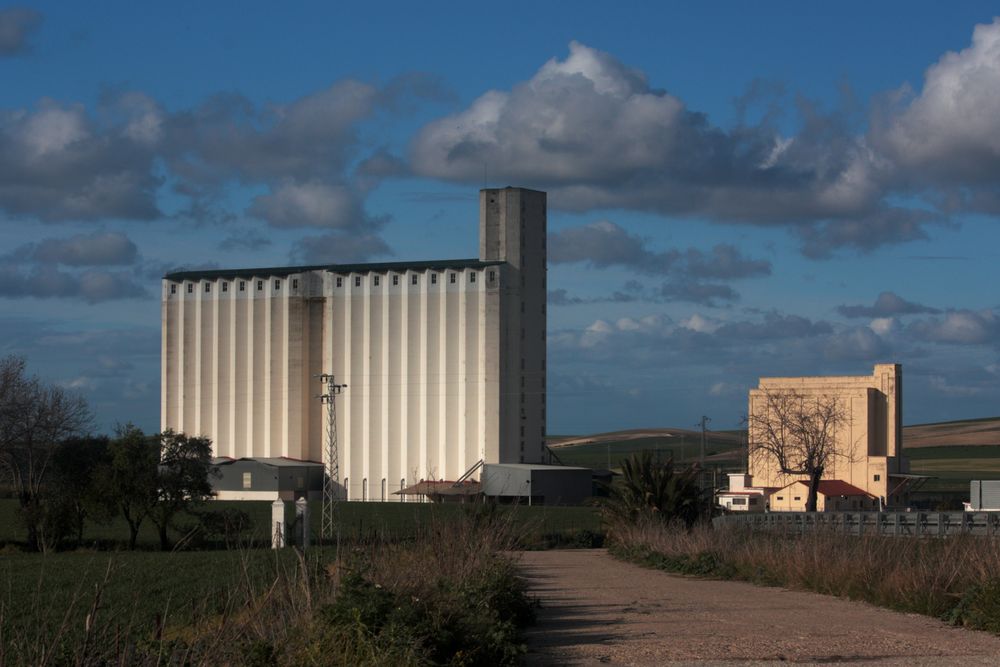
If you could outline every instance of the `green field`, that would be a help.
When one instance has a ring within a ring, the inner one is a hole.
[[[87,616],[91,611],[100,589],[98,621],[103,626],[118,626],[129,637],[150,637],[158,631],[165,633],[203,618],[217,616],[228,606],[239,609],[253,593],[258,593],[281,572],[294,570],[297,560],[293,550],[257,550],[237,551],[175,552],[73,552],[49,554],[5,553],[0,560],[0,626],[4,642],[30,642],[43,647],[59,636],[74,640],[83,634]],[[309,558],[319,561],[332,559],[333,548],[312,549]]]
[[[160,553],[153,526],[144,527],[137,552],[120,551],[129,534],[122,520],[86,526],[87,542],[102,548],[40,554],[22,552],[15,500],[0,500],[0,551],[0,643],[45,646],[60,638],[70,640],[70,645],[83,636],[86,620],[100,591],[99,617],[103,628],[120,627],[124,637],[149,639],[156,635],[165,636],[223,613],[240,613],[248,600],[258,598],[282,574],[293,575],[299,562],[293,549],[274,550],[250,546],[267,542],[271,508],[268,502],[212,502],[209,509],[237,508],[248,513],[254,522],[253,540],[244,540],[246,546],[225,550],[220,543],[191,541],[192,550]],[[340,503],[338,507],[342,548],[363,549],[363,545],[428,538],[478,516],[484,511],[481,505],[413,503]],[[543,548],[552,544],[590,546],[589,540],[602,529],[596,507],[497,506],[492,520],[508,521],[525,548]],[[309,548],[307,555],[317,572],[337,555],[335,546]],[[311,505],[313,534],[319,533],[320,504]]]
[[[471,507],[463,504],[342,502],[337,505],[337,522],[342,540],[351,540],[378,536],[396,539],[411,537],[434,522],[450,520]],[[528,546],[548,534],[563,534],[584,531],[600,532],[600,520],[595,507],[528,506],[499,506],[498,511],[508,513]],[[213,501],[203,506],[205,511],[237,509],[249,515],[252,525],[241,541],[258,544],[270,544],[271,503],[264,501]],[[128,528],[123,519],[118,518],[108,523],[87,522],[84,533],[84,544],[103,549],[118,548],[128,540]],[[24,537],[18,518],[16,501],[4,498],[0,503],[0,545],[19,545]],[[146,550],[159,548],[159,542],[153,523],[143,522],[137,546]],[[216,549],[225,547],[220,538],[200,535],[196,530],[188,546],[199,549]],[[310,522],[313,535],[319,535],[321,520],[321,504],[313,501],[310,505]],[[188,516],[178,520],[180,530],[171,532],[175,540],[181,539],[196,523],[196,518]],[[288,520],[293,519],[292,504],[288,503]]]
[[[985,446],[947,446],[912,448],[904,451],[904,456],[911,461],[911,473],[933,477],[920,488],[917,497],[938,493],[960,495],[967,499],[970,480],[1000,479],[1000,446]]]

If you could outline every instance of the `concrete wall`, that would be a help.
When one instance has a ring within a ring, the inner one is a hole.
[[[481,191],[481,261],[441,262],[439,266],[364,265],[181,274],[162,283],[162,427],[211,438],[215,457],[282,457],[321,461],[325,451],[325,409],[315,397],[324,390],[314,375],[329,373],[349,387],[336,399],[340,478],[349,499],[393,499],[392,492],[423,479],[456,479],[481,458],[488,462],[541,462],[544,444],[545,402],[545,246],[546,212],[545,193],[510,188]]]
[[[480,190],[480,259],[506,262],[505,288],[501,290],[498,313],[488,312],[488,321],[498,316],[498,343],[497,372],[504,390],[499,396],[499,441],[504,448],[496,462],[542,462],[546,419],[546,360],[547,276],[546,272],[547,208],[545,193],[523,189],[505,188]]]

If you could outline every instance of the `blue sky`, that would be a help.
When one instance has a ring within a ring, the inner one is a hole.
[[[366,3],[349,9],[329,3],[162,3],[42,3],[0,7],[0,354],[22,354],[36,373],[86,394],[102,430],[127,419],[155,430],[159,406],[159,276],[171,269],[475,256],[478,187],[520,185],[550,192],[549,431],[563,433],[661,425],[689,427],[706,413],[719,428],[738,425],[749,389],[760,375],[867,373],[874,362],[896,361],[905,365],[904,421],[911,423],[996,415],[1000,389],[997,215],[1000,210],[1000,28],[985,3],[840,3],[824,6],[788,2],[675,4],[519,3],[471,8],[464,3]]]

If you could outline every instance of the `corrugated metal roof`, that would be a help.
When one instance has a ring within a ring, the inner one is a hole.
[[[359,273],[378,273],[412,271],[478,269],[500,265],[503,261],[486,261],[478,259],[446,259],[438,260],[403,262],[316,265],[208,270],[177,271],[165,274],[164,279],[175,281],[211,279],[222,279],[260,277],[284,277],[289,275],[312,271],[325,271],[342,274]]]
[[[243,458],[235,459],[227,457],[212,458],[212,465],[216,466],[233,464],[237,462],[246,461],[255,462],[276,467],[322,467],[323,464],[319,462],[280,457]]]
[[[824,496],[869,496],[874,497],[866,491],[841,480],[821,480],[817,491]],[[802,484],[808,488],[808,481],[803,480],[799,480],[783,488],[787,488],[795,484]]]

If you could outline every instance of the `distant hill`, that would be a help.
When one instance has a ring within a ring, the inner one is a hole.
[[[576,458],[576,454],[584,454],[585,458],[597,460],[603,455],[606,460],[609,446],[613,456],[620,456],[642,449],[652,449],[671,453],[679,460],[694,460],[698,455],[701,432],[696,430],[668,428],[641,428],[586,435],[550,436],[546,444],[561,458]],[[903,426],[903,448],[983,446],[1000,446],[1000,417],[985,418]],[[737,457],[743,443],[743,434],[739,431],[709,431],[707,435],[706,454],[708,459],[722,462]]]
[[[913,448],[955,446],[977,446],[1000,445],[1000,417],[988,418],[906,426],[903,429],[903,444],[904,450]]]

